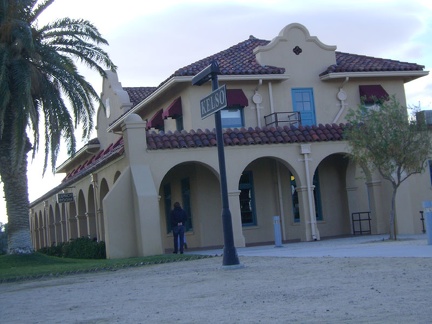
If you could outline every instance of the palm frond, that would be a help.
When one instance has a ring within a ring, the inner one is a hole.
[[[39,15],[43,13],[43,11],[47,9],[55,0],[45,0],[44,2],[39,4],[35,9],[33,9],[29,16],[27,20],[28,23],[31,24],[35,22],[39,16]],[[31,7],[34,8],[34,7],[38,1],[36,0],[32,0],[31,3]]]
[[[3,140],[9,140],[16,153],[11,153],[11,161],[18,162],[26,150],[27,130],[32,131],[33,158],[39,148],[39,123],[43,120],[44,124],[45,154],[44,173],[50,162],[54,170],[62,138],[66,138],[68,154],[72,154],[76,146],[74,130],[78,125],[82,125],[84,139],[88,137],[94,126],[95,102],[100,103],[100,98],[90,83],[79,73],[75,62],[80,61],[104,77],[106,69],[117,69],[108,54],[101,46],[109,45],[107,41],[93,24],[86,20],[65,18],[49,23],[41,27],[37,26],[38,18],[55,0],[2,0],[0,5],[0,90],[2,94],[0,101],[0,148]]]

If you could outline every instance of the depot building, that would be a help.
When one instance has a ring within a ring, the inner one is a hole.
[[[74,155],[57,167],[56,172],[65,174],[62,183],[31,203],[29,213],[33,245],[37,249],[84,236],[106,242],[107,258],[118,258],[153,255],[170,252],[173,248],[169,217],[174,202],[179,201],[188,214],[186,238],[189,249],[220,247],[224,245],[219,167],[214,113],[202,119],[203,99],[213,92],[211,81],[198,86],[192,84],[192,78],[215,61],[219,64],[218,82],[226,88],[226,107],[220,111],[223,135],[228,197],[235,247],[274,243],[274,219],[278,216],[283,241],[310,241],[330,237],[389,233],[389,219],[392,187],[377,173],[364,169],[352,161],[348,144],[343,135],[348,110],[364,105],[373,107],[392,96],[406,106],[404,84],[428,74],[423,65],[336,51],[338,47],[323,43],[302,25],[294,23],[286,26],[271,40],[258,39],[252,36],[226,49],[177,70],[157,87],[127,87],[122,85],[117,73],[109,72],[103,80],[102,101],[106,104],[97,111],[97,137],[91,140]],[[422,202],[430,197],[431,179],[428,169],[424,174],[412,176],[399,187],[397,198],[397,234],[413,234],[423,232],[419,212]]]

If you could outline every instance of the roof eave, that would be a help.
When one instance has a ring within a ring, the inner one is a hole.
[[[290,79],[289,75],[285,74],[254,74],[252,75],[219,75],[218,78],[219,81],[244,81],[249,80],[256,81],[254,80],[280,81],[284,81]]]
[[[320,81],[326,81],[339,79],[352,78],[377,78],[396,77],[400,77],[404,79],[404,82],[408,82],[427,75],[429,74],[429,71],[378,71],[376,72],[345,72],[331,73],[320,76]]]
[[[170,79],[146,98],[131,109],[122,116],[116,121],[107,128],[107,132],[114,132],[121,131],[121,126],[123,122],[129,115],[138,111],[142,109],[146,105],[169,89],[172,86],[177,83],[188,82],[192,83],[193,76],[175,76]],[[219,75],[218,78],[219,81],[234,81],[257,80],[266,80],[283,81],[289,79],[289,76],[285,74],[254,74],[252,75]]]
[[[69,158],[58,167],[56,168],[55,172],[58,173],[64,173],[66,172],[66,168],[77,159],[87,155],[90,156],[94,154],[94,152],[89,152],[90,150],[94,150],[97,152],[100,148],[100,144],[86,144],[78,151],[71,157]]]

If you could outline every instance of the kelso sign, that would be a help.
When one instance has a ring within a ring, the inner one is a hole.
[[[226,91],[226,87],[225,84],[214,91],[208,96],[202,99],[200,102],[201,118],[203,119],[220,110],[226,107],[227,105]]]

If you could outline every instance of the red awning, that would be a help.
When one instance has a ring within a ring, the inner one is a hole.
[[[227,100],[227,105],[228,107],[233,106],[240,106],[244,107],[248,106],[248,100],[244,93],[242,89],[228,89],[226,90]]]
[[[163,112],[162,116],[165,120],[168,117],[174,117],[181,116],[182,114],[182,108],[181,97],[179,97],[173,101]]]
[[[389,99],[389,95],[388,94],[381,85],[361,85],[359,86],[360,96],[361,100],[362,100],[366,103],[373,103],[377,101],[378,100],[383,100],[385,101]]]
[[[147,128],[156,128],[160,127],[164,125],[162,114],[163,114],[163,110],[161,108],[154,116],[147,121]]]

